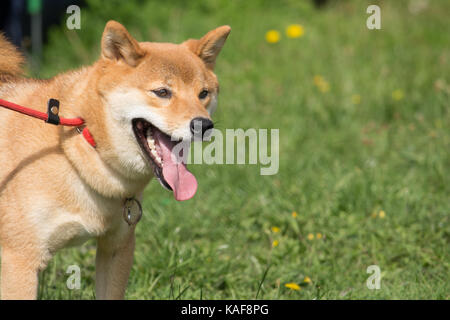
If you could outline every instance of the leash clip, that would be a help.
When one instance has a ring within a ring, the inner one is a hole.
[[[123,217],[125,221],[130,226],[135,226],[140,220],[142,216],[142,207],[139,201],[135,198],[126,198],[125,201],[123,209]],[[134,215],[132,211],[133,207],[137,207],[138,210],[137,215],[133,216]]]
[[[49,98],[47,111],[48,119],[44,121],[47,123],[49,123],[55,125],[59,125],[60,123],[59,112],[59,108],[60,104],[58,100],[51,98],[50,100]]]

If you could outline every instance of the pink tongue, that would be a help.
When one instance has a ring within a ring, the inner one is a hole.
[[[189,200],[191,198],[195,195],[198,185],[195,176],[190,172],[188,170],[185,164],[181,160],[177,161],[176,155],[172,154],[172,149],[175,145],[175,142],[171,141],[169,137],[158,130],[155,130],[154,134],[161,148],[163,161],[163,177],[173,190],[175,199],[179,201]]]

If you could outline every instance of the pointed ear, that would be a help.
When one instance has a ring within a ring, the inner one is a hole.
[[[216,59],[222,48],[231,30],[230,26],[221,26],[209,32],[199,40],[194,39],[190,39],[182,43],[187,46],[193,53],[197,55],[205,62],[206,66],[210,69],[214,69]]]
[[[110,20],[106,25],[103,33],[101,47],[102,45],[102,55],[105,59],[116,60],[122,60],[130,66],[137,66],[145,54],[145,52],[140,46],[138,42],[131,36],[123,25],[115,21]]]

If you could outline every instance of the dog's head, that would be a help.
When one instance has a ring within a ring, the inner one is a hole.
[[[214,126],[210,117],[217,105],[218,81],[213,71],[216,59],[230,31],[230,27],[223,26],[209,32],[199,40],[191,39],[180,44],[141,42],[136,41],[120,23],[111,20],[106,26],[102,38],[102,56],[99,62],[98,90],[104,106],[105,132],[107,132],[108,150],[101,150],[116,161],[109,163],[128,175],[147,175],[153,172],[163,186],[173,191],[176,200],[185,200],[190,198],[196,193],[197,185],[195,177],[186,169],[186,165],[173,157],[172,150],[181,140],[190,141],[195,133],[202,133]]]

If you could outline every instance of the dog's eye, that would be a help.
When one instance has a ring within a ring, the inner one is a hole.
[[[208,90],[205,89],[201,91],[198,97],[200,98],[198,99],[205,99],[208,95],[209,94]]]
[[[170,98],[172,94],[170,90],[165,88],[161,88],[161,89],[152,90],[152,92],[156,94],[158,97],[163,98]]]

